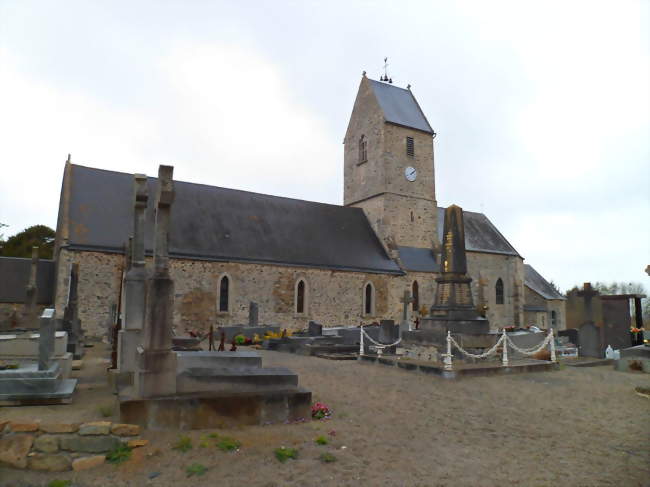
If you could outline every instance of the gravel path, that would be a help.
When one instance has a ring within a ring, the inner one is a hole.
[[[201,437],[212,431],[188,431],[194,447],[185,454],[170,448],[180,434],[168,432],[147,432],[142,436],[152,442],[147,447],[134,450],[133,458],[122,466],[105,465],[94,470],[53,474],[0,469],[0,486],[45,486],[52,479],[72,479],[77,486],[240,486],[494,486],[511,485],[534,486],[650,486],[650,401],[634,393],[634,386],[650,387],[650,377],[644,374],[615,372],[610,366],[587,368],[566,367],[558,371],[521,375],[472,378],[454,382],[375,364],[328,360],[274,352],[261,352],[265,366],[287,366],[300,374],[300,384],[313,391],[315,401],[324,402],[334,410],[333,419],[300,424],[253,427],[215,431],[242,441],[242,448],[236,453],[224,453],[212,445],[200,448]],[[102,419],[98,408],[114,400],[101,380],[104,363],[89,356],[80,391],[71,406],[0,408],[0,419],[43,419],[65,422]],[[299,459],[280,463],[273,457],[273,450],[281,445],[299,449]],[[195,462],[208,468],[204,476],[188,478],[184,469]],[[333,454],[338,461],[324,464],[318,457],[325,452]],[[329,437],[329,444],[322,446],[313,443],[318,435]],[[94,355],[106,352],[96,348]]]

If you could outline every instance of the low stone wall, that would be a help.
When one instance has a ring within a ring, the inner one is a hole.
[[[104,421],[68,424],[56,423],[24,423],[0,421],[0,465],[7,465],[15,468],[48,471],[84,470],[103,464],[107,453],[124,444],[133,447],[142,446],[143,439],[139,441],[140,427],[136,425],[115,423]]]

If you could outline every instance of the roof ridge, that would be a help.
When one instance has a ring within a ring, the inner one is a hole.
[[[360,210],[360,208],[350,207],[343,205],[338,205],[333,203],[329,203],[275,195],[253,191],[249,191],[241,189],[232,188],[188,181],[174,179],[173,181],[177,183],[181,183],[189,185],[200,186],[234,192],[244,193],[285,200],[298,201],[315,205],[321,205],[342,208]],[[72,163],[72,167],[79,167],[95,171],[100,171],[115,174],[128,175],[132,175],[137,173],[130,173],[126,172],[100,168],[84,165]],[[158,178],[154,176],[145,175],[150,179],[157,180]]]

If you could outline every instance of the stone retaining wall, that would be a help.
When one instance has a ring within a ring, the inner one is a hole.
[[[138,438],[140,427],[136,425],[115,423],[104,421],[68,424],[56,423],[25,423],[0,421],[0,465],[10,466],[15,468],[48,471],[84,470],[103,464],[107,453],[124,444],[132,447],[141,446],[145,443]]]

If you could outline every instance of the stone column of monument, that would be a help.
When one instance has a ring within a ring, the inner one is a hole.
[[[173,166],[159,166],[155,222],[154,265],[153,274],[147,284],[147,306],[141,346],[138,351],[140,356],[139,369],[136,373],[136,392],[141,398],[176,394],[176,375],[177,371],[176,354],[172,350],[172,337],[174,285],[169,273],[169,262],[168,247],[170,227],[171,207],[174,198],[173,179]]]
[[[123,316],[122,328],[118,333],[118,368],[126,383],[132,382],[131,374],[135,371],[139,357],[138,350],[142,340],[141,336],[145,321],[146,305],[145,235],[146,211],[148,200],[147,177],[141,174],[134,174],[134,181],[133,204],[134,208],[133,219],[133,233],[129,243],[131,260],[124,279]]]
[[[64,311],[62,323],[63,323],[63,330],[68,333],[68,347],[67,351],[72,353],[76,360],[80,359],[83,354],[83,333],[81,327],[81,322],[78,315],[78,292],[79,264],[74,262],[71,266],[69,285],[68,300]]]
[[[26,294],[25,305],[23,315],[23,326],[30,328],[38,328],[38,322],[37,301],[38,297],[37,276],[39,257],[38,253],[39,247],[34,246],[32,249],[30,276],[26,289]]]

